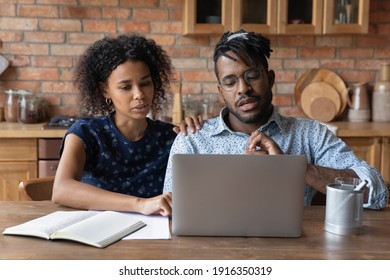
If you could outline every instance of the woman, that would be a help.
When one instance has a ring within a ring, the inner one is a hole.
[[[150,120],[147,116],[150,111],[159,109],[170,86],[170,80],[173,75],[173,66],[165,51],[152,40],[136,34],[118,36],[117,38],[105,38],[92,44],[80,58],[75,71],[74,82],[80,93],[83,107],[82,116],[94,116],[81,118],[69,129],[64,138],[60,153],[61,157],[55,178],[52,201],[72,208],[138,212],[144,214],[153,214],[170,215],[172,201],[171,194],[162,194],[163,185],[169,152],[174,139],[179,129],[168,123]],[[187,121],[191,127],[196,120]],[[183,123],[181,130],[186,130]]]

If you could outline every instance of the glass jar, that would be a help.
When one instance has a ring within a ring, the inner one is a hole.
[[[182,106],[184,115],[183,117],[195,116],[199,114],[200,114],[199,106],[200,94],[186,94],[182,95]]]
[[[5,121],[4,116],[4,111],[5,99],[6,95],[4,91],[0,91],[0,122],[1,122]]]
[[[40,118],[40,114],[41,100],[38,98],[34,96],[29,92],[25,92],[20,94],[18,101],[18,121],[26,124],[37,123],[38,123]]]
[[[159,120],[166,122],[172,123],[172,119],[173,99],[173,95],[171,94],[167,94],[164,102],[161,106],[160,110],[153,112],[154,113],[153,116],[154,119]]]
[[[38,106],[39,113],[38,122],[42,122],[46,121],[47,115],[46,116],[47,105],[46,100],[42,97],[34,97],[39,101],[37,101],[39,105]]]
[[[18,96],[17,91],[11,90],[7,90],[5,91],[6,95],[4,102],[4,117],[5,121],[10,122],[17,122],[18,120],[18,114],[17,110],[18,104]]]
[[[218,116],[221,109],[221,106],[219,105],[218,94],[212,93],[208,93],[210,94],[203,94],[204,98],[203,96],[201,103],[202,108],[201,112],[203,119],[209,119]]]
[[[375,122],[390,122],[390,63],[381,63],[380,75],[379,80],[375,84],[372,99],[373,104],[372,105],[373,115],[372,117]]]

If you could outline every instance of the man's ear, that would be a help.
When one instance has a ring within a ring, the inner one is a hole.
[[[221,86],[218,82],[217,87],[218,91],[220,95],[222,95],[222,91]]]
[[[269,70],[268,73],[268,79],[269,87],[272,88],[275,82],[275,74],[274,70]]]

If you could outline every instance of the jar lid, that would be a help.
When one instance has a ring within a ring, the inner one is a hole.
[[[30,91],[24,90],[17,90],[7,89],[9,90],[5,90],[5,94],[6,93],[10,95],[14,94],[23,95],[30,95],[34,94]]]

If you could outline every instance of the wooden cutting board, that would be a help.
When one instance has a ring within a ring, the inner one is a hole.
[[[313,100],[310,105],[310,113],[312,116],[312,118],[321,122],[329,122],[333,120],[337,115],[337,111],[335,103],[334,103],[329,99],[324,97],[320,97]]]
[[[326,82],[315,82],[306,86],[301,95],[300,101],[301,107],[304,113],[310,118],[325,122],[329,121],[338,115],[341,107],[341,100],[340,95],[337,90]],[[321,103],[324,103],[323,107],[328,109],[324,110],[322,108]],[[329,104],[332,102],[333,106]]]
[[[344,111],[347,105],[348,95],[348,90],[343,80],[337,74],[332,71],[328,69],[322,68],[316,68],[302,74],[300,78],[297,81],[294,91],[294,96],[295,102],[302,110],[301,97],[302,93],[305,88],[312,83],[319,82],[324,82],[330,85],[337,90],[341,99],[341,105],[336,115],[341,115]]]

